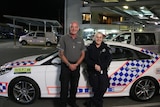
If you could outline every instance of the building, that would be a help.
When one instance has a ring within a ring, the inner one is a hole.
[[[64,27],[64,33],[68,33],[68,28],[71,21],[75,20],[79,22],[80,24],[80,31],[81,35],[85,38],[94,34],[95,32],[100,31],[104,33],[106,36],[106,34],[115,32],[132,30],[137,31],[141,30],[145,30],[146,24],[147,26],[149,22],[146,21],[146,18],[153,16],[154,16],[154,19],[159,18],[155,16],[155,10],[154,12],[148,11],[150,10],[143,6],[149,6],[153,8],[152,10],[160,9],[154,4],[157,4],[159,5],[160,3],[154,0],[153,2],[149,2],[145,0],[141,1],[139,0],[135,0],[131,2],[125,2],[128,0],[123,0],[119,2],[114,2],[120,0],[65,0]],[[127,7],[119,8],[122,7],[124,3],[131,7],[132,5],[132,10],[125,10]],[[143,9],[138,10],[135,9],[137,5],[141,8],[143,7]],[[137,15],[142,15],[145,17],[140,17]],[[92,2],[98,2],[96,3],[90,3]],[[144,14],[139,14],[140,12]],[[147,19],[150,20],[152,19]]]

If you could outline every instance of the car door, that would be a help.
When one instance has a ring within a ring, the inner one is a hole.
[[[54,57],[48,61],[47,60],[47,64],[46,67],[47,65],[46,76],[46,86],[47,92],[46,94],[54,97],[58,97],[59,96],[60,88],[60,84],[59,77],[61,69],[61,65],[59,64],[61,64],[61,60],[58,55]]]
[[[26,37],[27,43],[29,44],[33,44],[35,42],[33,38],[34,38],[35,34],[35,32],[33,32],[29,33]]]
[[[111,63],[108,69],[108,74],[110,78],[110,89],[109,87],[108,92],[123,92],[123,91],[136,77],[137,76],[133,75],[137,69],[138,69],[136,65],[132,64],[133,63],[137,60],[136,59],[133,50],[130,50],[130,49],[119,46],[111,46],[112,58],[113,58]]]
[[[43,32],[36,32],[36,34],[33,38],[34,42],[34,44],[41,45],[45,45],[45,41],[46,43],[45,38],[45,33]]]

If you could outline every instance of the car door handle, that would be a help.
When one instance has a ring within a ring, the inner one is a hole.
[[[136,67],[129,67],[129,70],[136,70],[138,68]]]

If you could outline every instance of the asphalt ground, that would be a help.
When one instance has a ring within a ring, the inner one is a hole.
[[[52,52],[55,48],[55,46],[50,47],[40,46],[21,46],[16,40],[16,45],[15,42],[12,40],[0,40],[0,65],[1,65],[9,61],[10,61],[27,56],[35,55],[39,54],[43,54]],[[154,97],[154,98],[149,101],[145,102],[141,102],[135,101],[131,99],[128,97],[110,97],[104,98],[104,107],[160,107],[160,95],[158,95]],[[12,101],[6,97],[0,97],[0,107],[46,107],[59,107],[59,102],[58,104],[59,99],[57,98],[41,98],[36,101],[32,104],[28,105],[23,105],[16,103]],[[84,103],[88,100],[90,99],[86,98],[78,98],[77,101],[77,105],[78,103],[79,107],[85,107]]]

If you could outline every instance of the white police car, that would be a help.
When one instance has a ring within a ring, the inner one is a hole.
[[[129,96],[135,100],[144,101],[150,100],[155,95],[159,93],[160,79],[160,57],[159,55],[148,50],[136,47],[131,45],[115,42],[107,42],[111,49],[113,60],[110,65],[108,69],[108,74],[110,78],[110,87],[106,90],[105,97]],[[17,102],[22,104],[26,104],[33,103],[38,97],[45,98],[54,98],[59,97],[60,87],[59,77],[60,71],[60,63],[61,61],[58,55],[57,49],[53,53],[46,55],[42,55],[26,57],[15,61],[9,62],[0,67],[0,96],[8,97]],[[87,78],[87,72],[85,68],[86,66],[85,61],[81,66],[81,72],[80,70],[81,75],[80,77],[79,84],[77,92],[77,97],[82,98],[86,97],[90,97],[92,93],[92,90],[88,83]]]

